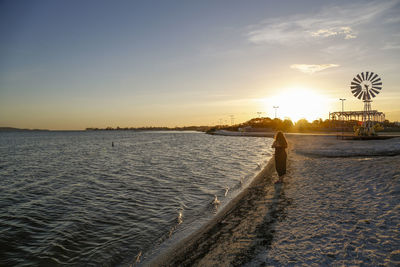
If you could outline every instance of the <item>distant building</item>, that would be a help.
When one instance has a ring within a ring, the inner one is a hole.
[[[363,121],[363,116],[368,117],[369,117],[371,121],[377,123],[381,123],[385,121],[385,114],[376,110],[372,110],[368,111],[346,111],[342,112],[340,111],[329,113],[329,118],[330,120],[351,121]]]

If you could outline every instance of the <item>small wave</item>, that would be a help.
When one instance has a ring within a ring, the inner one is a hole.
[[[228,187],[226,187],[225,190],[224,196],[226,197],[230,188]]]
[[[217,196],[218,195],[214,195],[214,199],[211,204],[212,204],[214,213],[216,213],[217,212],[219,207],[221,203]]]
[[[176,230],[179,225],[183,223],[183,210],[179,210],[181,211],[178,211],[178,215],[177,216],[174,220],[174,224],[171,228],[168,233],[168,238],[171,238],[172,235]]]
[[[142,251],[141,251],[136,255],[134,263],[130,264],[129,267],[133,267],[140,263],[142,254]]]
[[[178,220],[178,224],[181,224],[183,221],[183,214],[181,210],[178,215],[177,222]]]
[[[212,203],[215,207],[216,206],[220,205],[220,201],[218,200],[217,195],[214,195],[214,199]]]

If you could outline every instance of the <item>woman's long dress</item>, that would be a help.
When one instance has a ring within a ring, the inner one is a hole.
[[[275,150],[275,167],[278,174],[280,176],[284,175],[286,172],[286,164],[287,154],[284,147],[276,147]]]

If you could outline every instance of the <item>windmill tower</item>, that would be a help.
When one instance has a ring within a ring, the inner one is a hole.
[[[375,133],[373,129],[371,106],[372,98],[379,94],[382,89],[382,82],[380,77],[372,72],[362,72],[361,74],[357,74],[353,79],[350,86],[352,94],[356,97],[364,102],[364,106],[362,118],[362,127],[360,130],[359,135],[374,135]]]

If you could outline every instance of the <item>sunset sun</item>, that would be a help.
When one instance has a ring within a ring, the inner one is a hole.
[[[273,118],[275,115],[275,110],[270,109],[277,106],[276,111],[277,117],[282,119],[286,118],[290,118],[294,123],[300,119],[307,119],[308,121],[312,121],[317,119],[326,117],[326,114],[329,113],[329,99],[311,89],[299,87],[293,87],[291,88],[285,89],[280,93],[270,98],[266,99],[265,104],[267,105],[266,109],[273,113]]]

